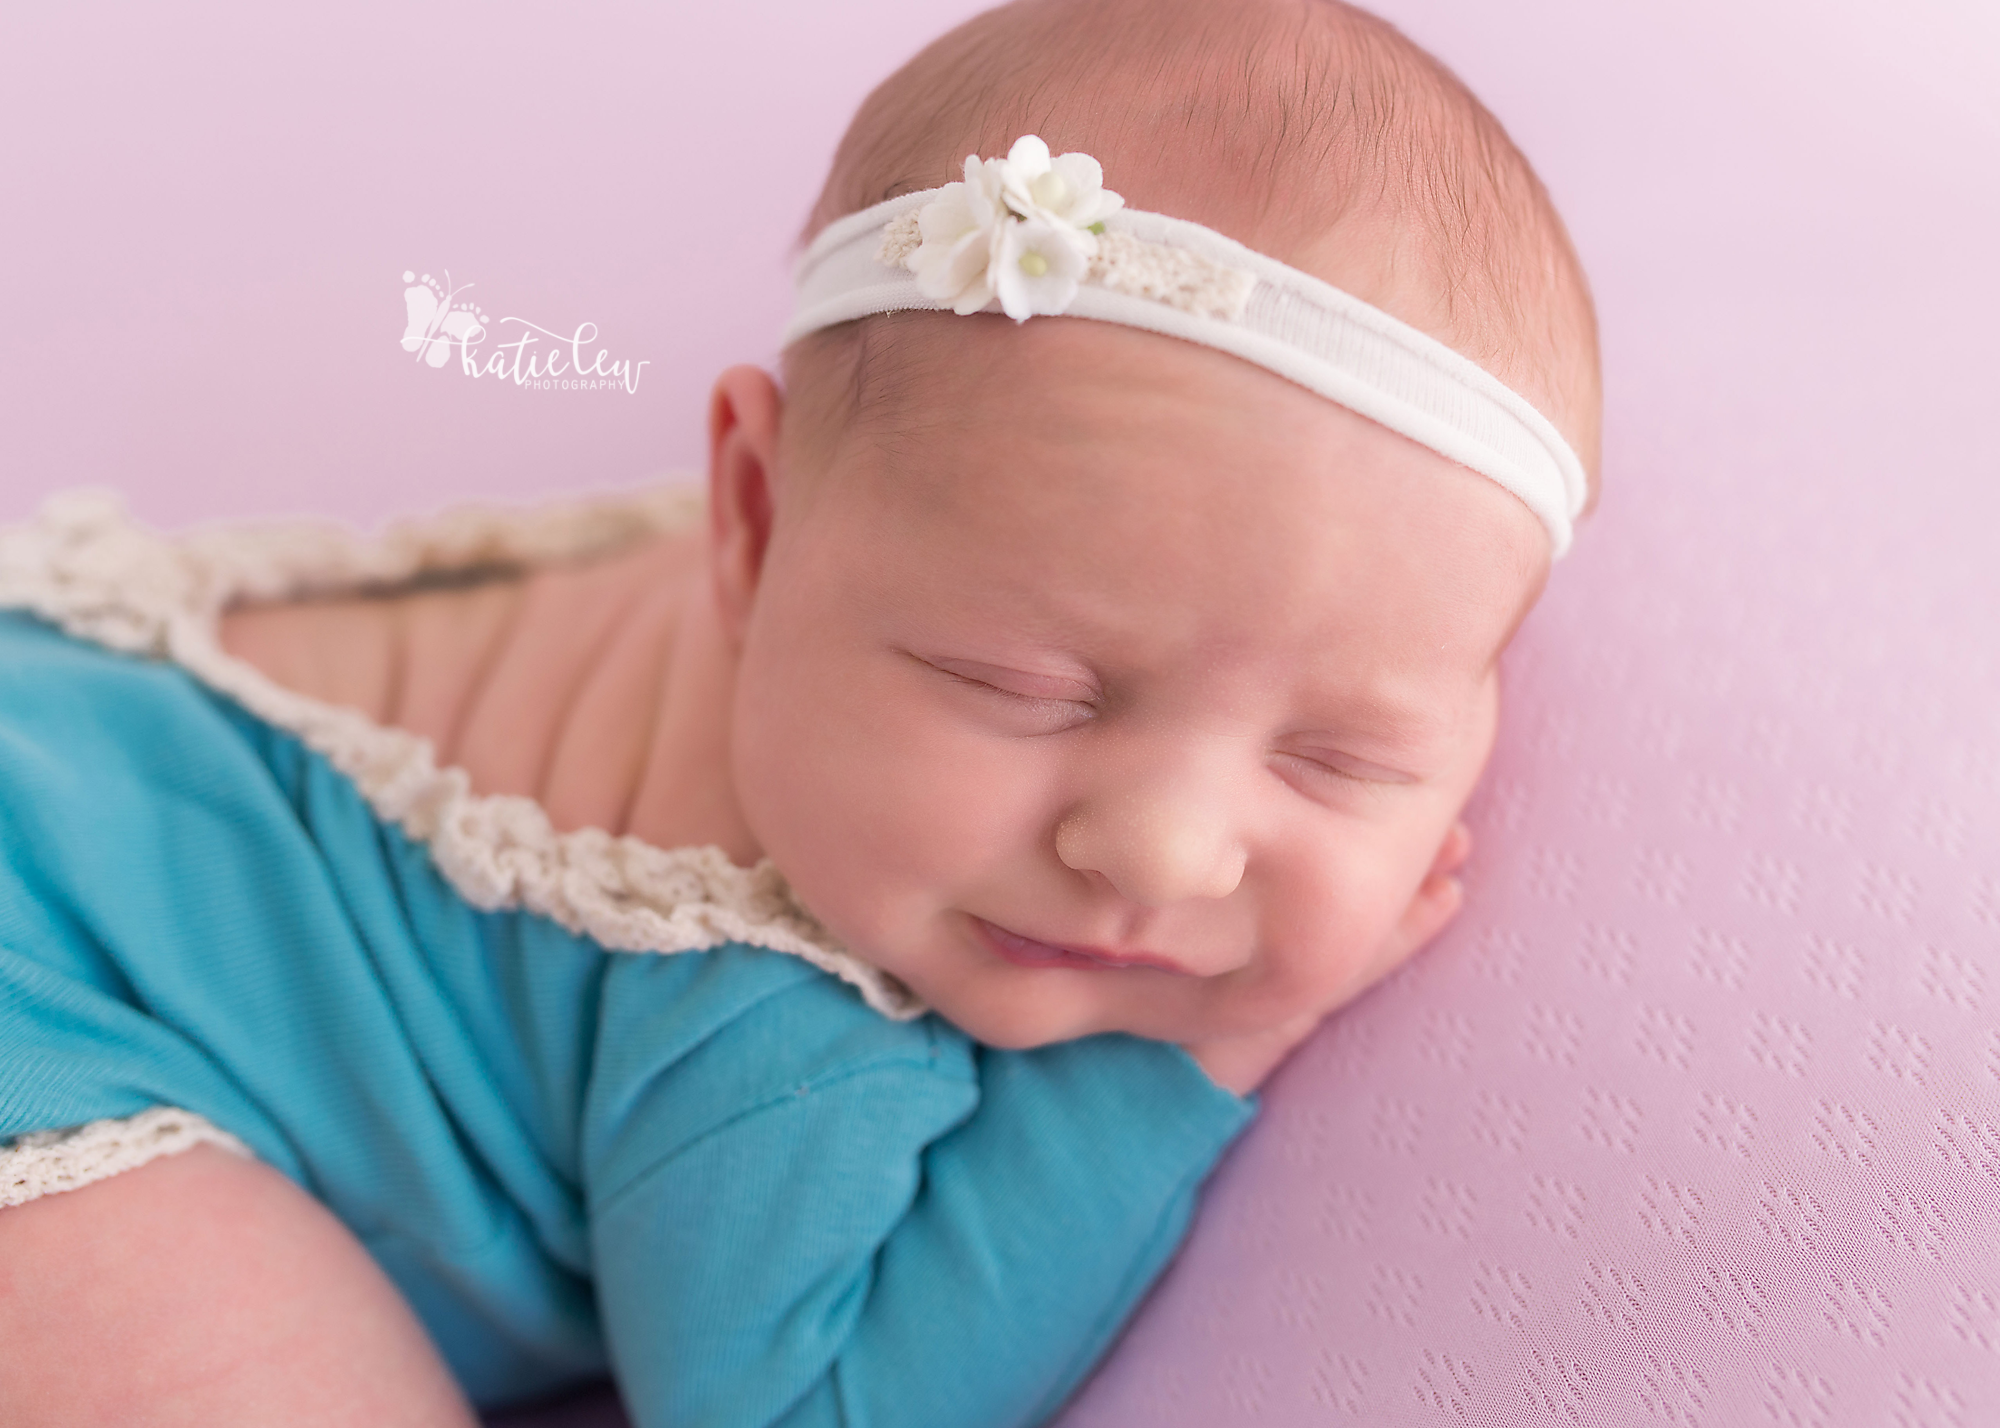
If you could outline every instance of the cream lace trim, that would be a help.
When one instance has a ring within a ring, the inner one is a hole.
[[[1229,320],[1241,315],[1256,278],[1246,270],[1223,264],[1196,252],[1146,240],[1127,232],[1112,230],[1097,235],[1097,248],[1081,281],[1161,303],[1197,315]],[[922,244],[921,209],[912,209],[886,222],[876,256],[886,266],[909,269],[908,260]]]
[[[664,953],[703,950],[735,940],[795,955],[855,986],[872,1008],[894,1019],[911,1019],[926,1010],[900,982],[842,948],[795,900],[773,864],[740,869],[715,846],[664,849],[592,828],[560,833],[531,798],[475,795],[462,768],[438,768],[430,741],[284,688],[222,650],[216,629],[228,604],[395,585],[425,574],[583,559],[695,519],[702,505],[695,492],[665,488],[537,509],[465,508],[393,527],[373,540],[326,522],[212,528],[169,539],[133,523],[115,497],[92,493],[52,497],[33,522],[0,530],[0,608],[26,608],[75,636],[116,649],[171,660],[262,719],[297,735],[353,781],[378,815],[427,845],[440,872],[467,901],[483,909],[526,908],[617,951]]]
[[[22,1136],[0,1150],[0,1209],[21,1205],[47,1195],[78,1188],[203,1143],[213,1143],[242,1156],[255,1158],[241,1141],[197,1115],[173,1107],[154,1107],[131,1117],[95,1121],[72,1129],[39,1132]]]

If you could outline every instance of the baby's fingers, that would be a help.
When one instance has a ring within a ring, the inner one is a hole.
[[[1459,878],[1449,871],[1435,871],[1421,884],[1411,909],[1417,916],[1413,930],[1415,935],[1410,945],[1412,952],[1431,940],[1456,916],[1463,906],[1463,886]]]
[[[1468,825],[1460,821],[1454,824],[1440,847],[1432,868],[1432,873],[1455,873],[1465,864],[1471,851],[1472,839]]]
[[[1457,915],[1463,904],[1463,886],[1452,872],[1435,867],[1416,891],[1390,936],[1382,962],[1385,971],[1412,955],[1437,935]]]

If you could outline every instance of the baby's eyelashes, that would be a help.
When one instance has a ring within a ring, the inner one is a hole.
[[[911,656],[964,699],[971,701],[978,720],[1006,734],[1031,736],[1061,733],[1091,721],[1097,714],[1093,688],[1079,680],[1005,668],[972,661]]]
[[[1373,785],[1402,785],[1421,782],[1417,775],[1358,758],[1339,750],[1315,749],[1282,749],[1275,751],[1273,757],[1289,772],[1297,772],[1308,778],[1333,779],[1352,784]]]
[[[1102,692],[1091,682],[1069,676],[1028,671],[957,658],[917,656],[922,662],[947,674],[1021,698],[1096,706]]]
[[[1093,681],[1071,675],[1022,669],[951,656],[926,656],[904,651],[912,660],[980,701],[982,714],[997,717],[1011,733],[1037,734],[1061,732],[1095,720],[1104,710],[1105,692]],[[1268,754],[1277,771],[1308,797],[1334,792],[1362,793],[1424,782],[1422,775],[1359,757],[1345,750],[1318,742],[1294,743],[1290,736]]]

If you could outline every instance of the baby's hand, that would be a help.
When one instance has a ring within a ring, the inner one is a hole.
[[[1241,1096],[1255,1090],[1298,1044],[1307,1039],[1334,1007],[1315,1009],[1267,1030],[1244,1036],[1217,1039],[1183,1047],[1217,1084]],[[1462,905],[1462,888],[1455,874],[1470,854],[1470,831],[1463,822],[1454,824],[1409,909],[1391,935],[1377,961],[1378,976],[1388,973],[1438,934]]]
[[[1325,1014],[1314,1012],[1256,1034],[1184,1045],[1185,1049],[1216,1084],[1241,1096],[1253,1092],[1287,1055],[1316,1029]]]

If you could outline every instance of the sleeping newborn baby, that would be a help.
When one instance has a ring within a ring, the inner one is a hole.
[[[1025,1424],[1048,1417],[1101,1355],[1181,1239],[1203,1177],[1254,1112],[1254,1089],[1320,1021],[1411,955],[1455,914],[1468,836],[1458,817],[1496,737],[1497,662],[1588,502],[1599,410],[1593,317],[1583,276],[1546,194],[1497,124],[1451,76],[1380,20],[1324,0],[1022,0],[947,34],[873,92],[846,135],[810,224],[781,376],[736,366],[715,385],[705,517],[651,496],[537,517],[467,516],[369,544],[323,532],[220,531],[167,543],[92,505],[64,505],[0,543],[0,847],[0,1422],[435,1425],[612,1372],[636,1424]]]

